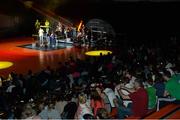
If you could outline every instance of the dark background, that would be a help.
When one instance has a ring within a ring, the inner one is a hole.
[[[173,2],[166,2],[169,0],[165,0],[165,2],[160,2],[148,0],[139,1],[137,0],[131,0],[131,2],[125,2],[122,0],[61,0],[57,1],[55,0],[33,0],[34,4],[38,5],[45,8],[53,11],[57,14],[71,21],[75,24],[78,24],[81,19],[86,23],[89,19],[96,18],[102,19],[106,21],[112,25],[120,39],[125,39],[131,41],[137,41],[141,42],[154,41],[154,42],[159,41],[159,42],[163,41],[168,42],[172,36],[176,36],[178,40],[180,33],[180,20],[179,16],[180,8],[180,2],[177,1]],[[23,6],[18,0],[2,0],[0,6],[0,38],[6,37],[17,36],[31,36],[33,32],[34,27],[34,23],[37,18],[44,17],[32,10]]]

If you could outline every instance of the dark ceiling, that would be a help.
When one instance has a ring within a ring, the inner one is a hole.
[[[104,20],[111,24],[115,29],[115,31],[122,33],[132,34],[139,35],[147,35],[149,36],[159,34],[172,34],[180,32],[180,20],[179,16],[180,6],[180,2],[176,2],[179,0],[29,0],[30,1],[39,6],[52,11],[59,15],[68,19],[74,22],[74,23],[78,23],[82,18],[86,22],[92,18],[99,18]],[[20,14],[28,9],[23,8],[23,5],[18,2],[20,0],[3,0],[0,5],[0,12],[9,13],[13,14],[16,13]],[[22,0],[27,2],[28,0]]]

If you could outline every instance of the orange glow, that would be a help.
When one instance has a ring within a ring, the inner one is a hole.
[[[19,73],[26,74],[28,70],[29,69],[30,69],[34,72],[38,72],[43,69],[47,67],[45,66],[51,66],[51,68],[57,68],[58,62],[63,62],[69,59],[70,55],[71,56],[74,58],[78,57],[80,59],[84,59],[85,57],[84,52],[87,51],[86,48],[82,49],[77,48],[75,47],[62,49],[50,51],[41,51],[37,50],[18,47],[26,44],[31,44],[36,42],[33,38],[21,37],[23,38],[18,38],[1,40],[0,43],[0,61],[9,61],[13,63],[14,64],[10,67],[6,69],[0,69],[0,75],[6,76],[11,72],[13,71]]]
[[[78,32],[79,32],[82,26],[83,21],[81,19],[81,21],[78,27]]]

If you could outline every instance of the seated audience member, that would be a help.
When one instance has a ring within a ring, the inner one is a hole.
[[[92,114],[93,115],[91,107],[87,104],[87,100],[85,95],[83,94],[81,94],[78,96],[79,104],[77,111],[75,115],[75,119],[83,119],[83,116],[86,114]]]
[[[125,77],[122,77],[120,81],[118,82],[120,83],[115,86],[115,91],[114,89],[115,93],[115,96],[116,94],[117,98],[121,98],[120,97],[118,90],[119,90],[121,86],[125,86],[126,87],[125,85],[129,84],[125,82],[127,82],[127,81]],[[126,91],[127,90],[122,90],[123,94],[128,95],[130,93]],[[128,87],[127,86],[127,88],[128,88]]]
[[[153,86],[154,86],[155,89],[156,87],[156,95],[159,99],[160,98],[164,97],[165,85],[163,78],[162,80],[162,75],[158,74],[157,73],[155,80],[155,82]]]
[[[97,111],[96,117],[98,118],[96,119],[110,119],[110,117],[107,110],[103,108],[99,108]]]
[[[108,96],[103,92],[101,91],[103,90],[97,87],[96,90],[103,100],[104,102],[105,107],[104,105],[105,108],[108,112],[109,114],[111,111],[111,106]]]
[[[65,106],[63,111],[61,115],[62,119],[74,119],[75,113],[76,115],[77,108],[77,104],[74,102],[67,102],[69,103]]]
[[[37,112],[33,109],[33,105],[31,104],[26,104],[24,107],[21,118],[24,119],[38,119],[36,120],[41,119],[36,113]]]
[[[104,101],[103,100],[96,90],[92,90],[94,91],[91,91],[91,99],[90,103],[91,107],[93,110],[94,116],[96,116],[97,110],[97,109],[101,108],[105,108]]]
[[[59,112],[55,109],[55,101],[51,100],[49,101],[48,102],[48,106],[43,109],[39,114],[39,116],[43,119],[61,119]]]
[[[67,105],[67,101],[64,100],[62,96],[62,94],[60,98],[60,96],[58,96],[56,101],[55,108],[59,113],[60,114],[62,114],[63,111],[65,106]]]
[[[137,79],[132,75],[133,74],[128,71],[126,71],[125,74],[125,76],[128,80],[127,84],[124,86],[128,88],[133,88],[133,84],[135,79]]]
[[[171,76],[170,72],[168,71],[164,71],[163,75],[163,79],[168,82],[165,83],[165,89],[164,96],[168,96],[169,95],[179,101],[180,99],[180,93],[179,95],[180,91],[180,76],[175,74],[176,75]]]
[[[153,86],[153,80],[148,80],[147,83],[146,92],[147,90],[148,98],[148,109],[154,109],[156,107],[157,99],[156,94],[156,90]]]
[[[135,117],[142,117],[147,113],[148,105],[148,96],[146,91],[143,87],[142,81],[138,79],[135,79],[134,82],[134,91],[133,89],[129,89],[125,87],[121,86],[120,90],[119,88],[119,93],[122,98],[124,99],[128,99],[132,100],[132,105],[130,104],[128,104],[127,108],[123,106],[120,106],[118,109],[118,118],[121,119],[125,118],[127,115],[131,115]],[[131,93],[128,95],[124,95],[121,90],[123,89],[128,91]]]
[[[111,116],[116,116],[117,112],[117,109],[114,103],[114,99],[117,99],[115,94],[113,90],[107,86],[104,90],[105,91],[103,91],[108,98],[111,106],[111,113],[110,111]]]

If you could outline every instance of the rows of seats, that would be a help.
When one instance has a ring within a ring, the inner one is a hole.
[[[159,110],[160,111],[156,111],[156,109],[149,110],[147,114],[142,118],[138,117],[130,116],[127,118],[126,119],[126,120],[131,119],[138,119],[136,120],[141,119],[162,119],[166,118],[171,119],[176,119],[180,118],[180,105],[174,104],[169,104],[167,105]]]
[[[174,104],[171,104],[167,105],[159,110],[160,111],[155,112],[150,115],[144,118],[147,119],[162,119],[166,117],[174,112],[176,112],[180,107],[180,105]]]

